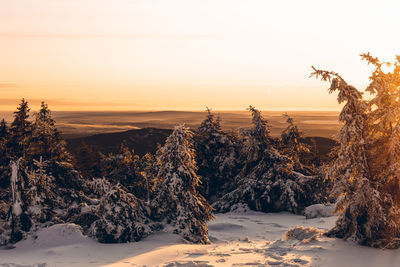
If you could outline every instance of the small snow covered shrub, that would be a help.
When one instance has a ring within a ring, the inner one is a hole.
[[[151,204],[152,208],[152,216],[155,220],[160,221],[165,225],[166,229],[170,229],[172,232],[180,235],[188,241],[196,243],[209,243],[208,235],[207,222],[213,218],[211,213],[212,209],[204,197],[199,194],[197,190],[200,182],[200,177],[196,174],[197,168],[194,158],[194,152],[191,141],[192,133],[189,129],[183,126],[176,126],[172,134],[167,139],[165,144],[158,153],[157,164],[157,168],[158,172],[157,176],[161,183]]]
[[[94,237],[104,243],[119,243],[137,241],[147,236],[150,232],[150,222],[147,217],[145,210],[140,200],[139,200],[133,195],[124,191],[121,187],[116,185],[111,188],[100,200],[100,203],[95,212],[98,217],[97,221],[94,221],[88,231],[89,235]]]
[[[288,240],[298,240],[305,244],[309,243],[313,241],[317,241],[320,236],[325,232],[323,231],[313,227],[296,226],[296,227],[289,229],[285,234],[285,238]]]

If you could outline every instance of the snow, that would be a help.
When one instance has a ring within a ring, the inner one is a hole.
[[[313,218],[324,217],[328,217],[333,216],[336,208],[336,204],[315,204],[305,208],[304,215],[305,215],[307,219]]]
[[[13,203],[12,207],[12,211],[15,216],[19,216],[22,212],[21,204],[22,204],[20,192],[17,190],[18,174],[19,164],[20,160],[16,160],[18,161],[11,161],[11,177],[10,181],[11,183],[12,197]]]
[[[52,248],[62,246],[66,246],[74,244],[80,244],[91,243],[96,242],[90,238],[83,235],[81,227],[75,224],[70,223],[68,224],[57,224],[46,228],[40,229],[33,235],[31,235],[26,239],[16,244],[16,248],[21,249],[26,249],[35,248],[35,249]]]
[[[320,231],[327,230],[333,226],[337,217],[307,219],[303,216],[286,213],[263,213],[251,211],[239,213],[217,214],[216,219],[209,223],[209,236],[212,243],[208,245],[197,245],[189,244],[177,235],[160,232],[150,236],[139,242],[120,244],[102,244],[82,235],[80,227],[73,224],[58,224],[38,231],[36,235],[18,243],[14,249],[0,249],[0,267],[42,266],[56,266],[149,266],[325,266],[400,266],[400,254],[398,250],[383,250],[360,246],[353,243],[321,236]]]

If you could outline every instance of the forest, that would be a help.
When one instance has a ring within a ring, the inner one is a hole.
[[[248,108],[252,118],[252,127],[231,132],[223,131],[219,117],[210,110],[198,129],[191,130],[183,125],[177,125],[164,143],[158,146],[156,153],[140,156],[122,144],[119,153],[104,155],[83,144],[78,154],[73,157],[68,151],[47,104],[43,102],[38,112],[31,116],[28,102],[23,99],[15,112],[13,121],[9,124],[3,119],[0,124],[0,245],[14,244],[39,229],[61,223],[74,223],[81,226],[84,234],[104,243],[120,243],[138,241],[158,231],[165,231],[179,235],[190,243],[209,244],[207,223],[217,214],[232,211],[243,207],[267,213],[284,211],[302,215],[306,207],[319,203],[335,203],[338,218],[335,226],[324,235],[353,240],[362,245],[383,248],[398,248],[400,244],[400,167],[399,163],[400,147],[400,56],[394,63],[382,62],[368,53],[360,56],[374,67],[367,90],[373,97],[369,99],[363,97],[362,92],[346,82],[338,73],[316,69],[311,75],[330,83],[329,93],[338,92],[338,103],[343,105],[339,119],[343,124],[336,138],[339,144],[331,153],[329,160],[321,161],[310,146],[301,141],[301,132],[292,118],[284,113],[288,125],[277,138],[270,135],[268,122],[253,105]]]

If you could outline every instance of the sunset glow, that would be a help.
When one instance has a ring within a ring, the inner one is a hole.
[[[323,69],[339,70],[346,80],[361,88],[367,85],[370,67],[361,63],[358,54],[369,51],[383,60],[392,60],[392,55],[399,54],[400,43],[398,13],[400,6],[399,1],[336,1],[328,4],[324,1],[303,1],[221,0],[217,1],[157,0],[138,1],[118,0],[114,1],[98,0],[41,0],[0,0],[0,110],[13,110],[23,96],[35,106],[43,99],[55,110],[203,110],[206,105],[218,110],[243,110],[250,104],[262,109],[283,110],[333,110],[338,108],[335,96],[326,94],[326,85],[308,77],[311,71],[311,64]]]

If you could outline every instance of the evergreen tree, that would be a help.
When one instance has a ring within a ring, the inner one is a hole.
[[[102,163],[105,158],[103,154],[98,150],[90,146],[83,141],[80,146],[80,148],[74,158],[74,165],[84,176],[93,178],[94,177],[99,177],[103,176],[104,172],[103,168]]]
[[[4,240],[4,242],[15,242],[20,241],[23,237],[23,231],[29,231],[31,226],[30,221],[26,219],[25,213],[26,211],[26,207],[23,200],[24,195],[24,180],[22,177],[20,170],[20,163],[21,159],[16,161],[11,161],[10,165],[11,169],[11,175],[10,179],[11,187],[11,205],[9,205],[8,221],[8,225],[10,226],[9,240]]]
[[[119,243],[137,241],[147,236],[151,231],[150,222],[141,201],[136,198],[133,194],[128,193],[119,186],[112,186],[110,189],[105,191],[95,212],[98,217],[97,221],[94,221],[89,230],[89,234],[104,243]]]
[[[294,122],[293,118],[286,114],[284,116],[288,125],[281,133],[281,139],[282,147],[280,151],[284,154],[288,156],[293,162],[295,170],[302,172],[306,174],[312,174],[312,171],[309,166],[305,166],[303,158],[308,154],[311,153],[309,148],[306,144],[302,143],[300,139],[301,137],[301,133],[297,126]]]
[[[400,105],[399,101],[400,71],[400,58],[399,56],[391,71],[384,72],[381,67],[389,64],[380,62],[377,58],[373,58],[369,53],[360,55],[375,67],[367,90],[376,95],[369,101],[364,100],[361,93],[354,87],[347,84],[341,76],[333,72],[314,69],[313,73],[317,78],[321,76],[322,80],[331,82],[330,92],[338,91],[338,103],[345,103],[339,118],[343,125],[338,134],[338,140],[340,144],[337,157],[329,173],[332,178],[337,180],[342,191],[342,197],[337,209],[342,210],[334,228],[327,235],[347,239],[351,239],[360,244],[376,247],[396,248],[400,246],[400,194],[398,165],[399,117]]]
[[[114,183],[119,183],[130,193],[134,194],[138,198],[147,200],[152,189],[152,181],[148,181],[155,177],[149,173],[150,170],[148,164],[152,164],[151,160],[153,160],[150,155],[146,155],[143,160],[125,145],[121,144],[120,150],[117,155],[113,155],[102,160],[105,170],[105,177]]]
[[[14,111],[14,119],[10,127],[10,136],[7,143],[7,147],[9,151],[10,156],[11,156],[15,159],[22,157],[29,144],[32,132],[32,123],[28,120],[30,108],[28,106],[28,102],[22,99],[20,104],[15,113]]]
[[[3,118],[0,122],[0,142],[3,142],[8,136],[9,132],[7,124],[5,120]]]
[[[144,180],[146,193],[146,204],[150,205],[150,200],[155,191],[155,188],[159,185],[161,181],[157,179],[157,174],[156,159],[154,155],[150,153],[147,153],[140,159],[139,164],[139,171]]]
[[[9,161],[9,166],[5,173],[9,173],[9,186],[1,196],[6,202],[0,204],[9,208],[7,218],[0,214],[0,227],[5,233],[0,238],[1,243],[17,242],[29,232],[43,226],[60,222],[64,211],[82,201],[82,178],[69,161],[69,155],[65,149],[65,144],[54,125],[54,121],[51,118],[47,106],[42,103],[42,109],[33,124],[27,120],[29,109],[24,99],[14,117],[6,143]]]
[[[51,160],[57,162],[71,162],[71,158],[70,154],[66,151],[66,143],[61,137],[60,133],[55,126],[55,122],[48,107],[48,105],[43,102],[41,104],[41,108],[37,114],[36,113],[36,118],[32,128],[32,135],[29,146],[26,153],[30,157],[26,160],[33,159],[39,160],[41,156],[45,160]]]
[[[232,181],[240,168],[240,164],[236,159],[237,154],[234,137],[227,134],[221,128],[219,116],[215,117],[211,112],[211,110],[207,108],[208,113],[206,119],[203,121],[195,134],[195,143],[196,159],[198,167],[198,173],[202,180],[202,181],[199,191],[209,202],[219,197],[225,189],[226,185]]]
[[[197,169],[194,152],[191,141],[193,134],[189,129],[183,126],[177,126],[168,138],[158,154],[157,161],[158,178],[162,181],[160,185],[157,189],[155,197],[152,201],[152,216],[157,220],[169,225],[173,232],[181,235],[187,240],[196,243],[209,243],[207,235],[208,233],[207,222],[213,218],[211,212],[212,208],[204,198],[197,192],[200,181],[200,177],[196,173]]]
[[[252,115],[253,128],[243,132],[244,143],[241,154],[244,161],[244,166],[239,174],[235,177],[236,187],[224,196],[212,206],[218,211],[224,212],[228,211],[237,204],[246,204],[253,210],[266,212],[285,211],[300,213],[304,207],[310,205],[314,200],[314,193],[309,191],[309,184],[316,177],[305,176],[293,170],[293,161],[288,157],[280,153],[274,146],[277,142],[270,136],[268,123],[262,116],[258,110],[251,106],[249,109]]]
[[[0,122],[0,188],[7,188],[9,185],[9,156],[7,152],[7,146],[6,148],[8,137],[9,139],[9,130],[7,125],[4,119]]]

